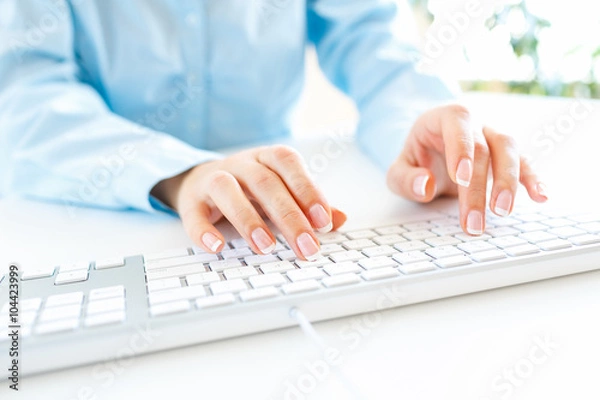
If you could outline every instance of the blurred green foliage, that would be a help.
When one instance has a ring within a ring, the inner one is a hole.
[[[496,91],[542,95],[574,97],[587,97],[600,98],[600,86],[594,72],[593,66],[595,61],[600,59],[600,46],[589,55],[591,68],[586,78],[576,82],[565,82],[543,76],[540,66],[540,59],[538,51],[540,32],[551,27],[551,22],[536,15],[528,9],[526,0],[517,3],[506,5],[496,11],[494,15],[486,21],[486,25],[490,30],[499,26],[506,25],[510,15],[516,13],[527,22],[527,28],[522,32],[511,32],[510,44],[516,57],[527,57],[531,59],[533,66],[530,80],[502,82],[498,81],[473,81],[461,83],[465,90]],[[432,22],[433,18],[427,7],[428,0],[409,0],[421,20]],[[570,53],[582,51],[576,44]]]

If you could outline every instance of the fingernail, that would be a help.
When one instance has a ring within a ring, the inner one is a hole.
[[[495,208],[494,209],[495,213],[503,217],[508,216],[511,208],[512,200],[512,193],[508,190],[503,190],[498,196],[496,200]]]
[[[333,224],[329,216],[323,206],[319,204],[315,204],[310,208],[309,213],[311,219],[317,231],[321,233],[325,233],[331,231]]]
[[[539,195],[544,197],[547,201],[548,198],[547,193],[547,187],[544,183],[540,182],[538,182],[536,186],[537,191]]]
[[[212,252],[216,252],[223,242],[214,234],[210,232],[205,232],[202,237],[202,240],[205,246]]]
[[[470,159],[464,158],[459,162],[458,167],[456,173],[456,178],[457,184],[462,185],[460,186],[468,187],[470,183],[473,171],[472,168],[472,163]]]
[[[468,213],[467,219],[467,232],[472,235],[481,235],[483,232],[483,214],[479,211],[473,210]]]
[[[313,261],[317,260],[320,256],[319,248],[317,244],[310,234],[305,232],[299,235],[297,239],[297,244],[303,256],[309,261]]]
[[[251,237],[254,243],[261,253],[266,254],[271,253],[274,249],[276,245],[270,237],[263,228],[257,228],[251,233]]]
[[[425,197],[427,193],[426,192],[426,187],[429,179],[429,175],[421,175],[423,176],[419,176],[414,180],[413,185],[413,191],[416,196],[421,197]]]

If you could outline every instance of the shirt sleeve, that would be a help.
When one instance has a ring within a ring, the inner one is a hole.
[[[165,210],[164,206],[149,194],[153,186],[161,180],[178,174],[200,163],[219,158],[218,154],[197,149],[167,134],[149,129],[112,113],[98,92],[78,79],[78,66],[73,48],[73,30],[71,17],[49,19],[49,3],[62,3],[61,7],[68,9],[67,1],[13,0],[0,2],[0,113],[0,195],[15,194],[61,202],[68,206],[88,205],[113,209]],[[39,21],[41,25],[30,24]]]
[[[398,155],[415,120],[423,111],[455,98],[457,91],[439,78],[418,72],[416,66],[419,59],[412,13],[409,6],[404,1],[384,0],[308,0],[308,40],[315,45],[321,68],[327,77],[340,89],[354,99],[360,114],[360,121],[357,130],[357,141],[365,153],[381,168],[387,169]]]

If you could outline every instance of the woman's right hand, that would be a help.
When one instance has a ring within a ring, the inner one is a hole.
[[[301,157],[295,150],[280,144],[246,150],[223,159],[204,163],[176,176],[159,182],[152,190],[152,195],[177,211],[181,217],[185,230],[195,244],[212,253],[220,251],[226,240],[213,224],[225,216],[258,255],[272,252],[276,244],[274,236],[261,216],[261,209],[281,232],[297,256],[306,260],[313,260],[319,257],[320,246],[314,231],[325,232],[338,228],[345,222],[346,216],[340,211],[331,207],[309,176]]]

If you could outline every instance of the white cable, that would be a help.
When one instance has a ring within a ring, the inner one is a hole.
[[[302,312],[295,307],[292,307],[289,312],[290,317],[296,321],[305,335],[324,353],[328,347],[323,339],[314,328],[312,324]],[[340,368],[330,365],[331,368],[348,392],[357,400],[361,400],[365,399],[361,392],[343,372]]]

